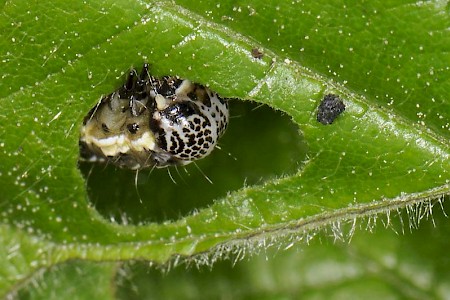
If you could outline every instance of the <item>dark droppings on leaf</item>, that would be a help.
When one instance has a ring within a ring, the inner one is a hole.
[[[317,120],[324,125],[332,124],[333,122],[341,113],[345,111],[345,105],[341,99],[337,95],[333,94],[327,94],[323,99],[320,104],[318,108],[317,115]]]
[[[265,54],[258,49],[259,48],[253,48],[251,51],[251,53],[252,57],[258,59],[262,59],[262,58],[264,55]]]

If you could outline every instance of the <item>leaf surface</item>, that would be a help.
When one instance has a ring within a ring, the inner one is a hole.
[[[3,192],[0,198],[3,247],[1,294],[11,292],[39,270],[75,258],[95,261],[141,259],[163,264],[178,257],[189,257],[207,253],[205,263],[226,254],[217,250],[245,249],[250,244],[265,245],[266,241],[286,241],[286,237],[302,237],[334,224],[379,213],[385,214],[416,203],[425,203],[449,194],[450,106],[446,92],[450,90],[449,19],[446,2],[381,1],[363,5],[335,1],[297,2],[195,2],[141,2],[119,3],[114,1],[31,3],[26,1],[4,2],[0,20],[1,33],[2,79],[0,83],[0,184]],[[246,104],[233,99],[230,107],[242,112],[239,128],[230,131],[223,141],[225,150],[200,163],[200,167],[215,183],[211,186],[194,167],[186,169],[189,174],[177,176],[188,183],[173,185],[163,169],[139,178],[136,193],[133,172],[94,169],[88,195],[85,180],[78,167],[78,133],[84,116],[100,97],[118,89],[131,65],[138,67],[145,61],[150,61],[154,75],[176,74],[210,86],[224,97],[255,101],[285,113],[284,117],[267,108],[255,112]],[[338,95],[346,104],[346,111],[327,127],[316,121],[316,110],[323,96],[330,93]],[[264,54],[261,60],[252,56],[252,48]],[[298,129],[286,121],[287,114]],[[238,160],[226,157],[227,150]]]

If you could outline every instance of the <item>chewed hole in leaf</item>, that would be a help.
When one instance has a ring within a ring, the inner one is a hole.
[[[234,100],[230,104],[231,118],[227,132],[219,141],[219,149],[215,149],[211,155],[185,167],[145,170],[139,171],[136,185],[136,172],[98,164],[81,163],[80,168],[86,180],[89,198],[95,208],[107,219],[118,223],[137,224],[175,220],[208,206],[216,199],[224,197],[230,192],[248,186],[262,183],[270,179],[294,174],[305,157],[307,147],[299,132],[298,128],[291,120],[289,116],[275,111],[268,106]]]

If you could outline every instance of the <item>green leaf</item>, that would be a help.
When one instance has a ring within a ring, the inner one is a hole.
[[[374,299],[445,299],[449,292],[449,261],[446,254],[449,245],[448,236],[450,227],[445,216],[437,211],[435,222],[437,227],[442,229],[440,235],[430,221],[419,229],[399,236],[394,230],[357,231],[350,244],[341,240],[331,244],[326,236],[321,234],[306,247],[294,247],[288,251],[273,250],[265,251],[256,257],[233,264],[229,261],[217,263],[212,270],[205,267],[198,269],[177,268],[166,274],[148,269],[145,264],[131,264],[123,267],[116,279],[119,299],[139,298],[139,295],[150,295],[154,299],[211,299],[220,297],[234,299]],[[392,227],[401,230],[400,218],[394,217]],[[370,224],[362,221],[361,226]]]
[[[180,267],[164,273],[159,270],[149,268],[148,264],[132,262],[119,266],[115,263],[103,263],[97,265],[84,262],[72,262],[53,268],[41,276],[39,281],[28,289],[19,293],[20,299],[36,298],[41,299],[60,298],[61,294],[70,299],[88,299],[90,295],[95,298],[107,299],[114,294],[117,299],[210,299],[214,298],[249,299],[278,299],[283,298],[320,299],[383,299],[387,298],[402,299],[445,299],[449,292],[449,263],[447,252],[449,245],[448,235],[450,228],[448,220],[437,208],[433,222],[426,222],[417,230],[399,235],[394,230],[406,230],[401,224],[402,219],[401,215],[393,216],[391,224],[393,230],[356,231],[350,243],[340,240],[332,244],[326,234],[320,234],[305,247],[294,246],[287,251],[271,248],[256,257],[238,262],[229,260],[216,263],[212,269],[206,266],[195,268],[186,268]],[[373,219],[360,222],[361,227],[382,225],[381,222]],[[100,280],[104,280],[109,276],[112,284],[103,283],[97,284]],[[69,287],[62,293],[57,289],[65,284]],[[103,287],[104,295],[92,294],[99,293],[99,286]],[[444,208],[448,212],[448,201]]]
[[[231,253],[255,252],[275,243],[286,245],[331,228],[334,236],[353,233],[354,226],[342,231],[337,225],[380,214],[390,223],[390,214],[406,207],[411,224],[417,224],[435,200],[449,194],[450,103],[445,92],[450,90],[449,23],[447,2],[377,1],[359,4],[323,0],[309,3],[275,2],[148,2],[118,3],[114,1],[33,3],[26,1],[6,2],[2,4],[0,21],[2,76],[0,83],[0,188],[2,256],[0,295],[12,293],[30,281],[41,270],[72,259],[96,261],[143,260],[164,264],[179,259],[209,264]],[[257,108],[248,101],[232,100],[230,130],[221,142],[224,151],[218,151],[194,167],[170,171],[177,184],[173,184],[165,169],[139,173],[135,187],[135,173],[110,168],[78,166],[78,137],[82,119],[100,97],[118,89],[131,65],[138,67],[145,61],[151,62],[154,75],[176,74],[207,85],[225,97],[252,100],[271,107]],[[323,96],[330,93],[337,94],[345,103],[347,110],[330,125],[325,126],[316,121],[316,110]],[[108,278],[114,268],[81,264]],[[254,58],[251,53],[254,47],[263,53],[262,59]],[[214,181],[211,186],[202,172]]]
[[[36,276],[32,279],[33,284],[27,289],[22,289],[16,296],[21,299],[60,299],[63,294],[65,298],[76,299],[114,299],[115,291],[115,287],[111,282],[117,268],[117,265],[113,263],[101,263],[95,264],[90,262],[80,261],[74,261],[61,265],[54,266],[42,275]]]

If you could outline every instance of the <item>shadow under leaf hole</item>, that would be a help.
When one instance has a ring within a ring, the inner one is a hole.
[[[220,149],[216,149],[210,156],[197,162],[197,167],[193,164],[183,167],[166,169],[142,170],[138,172],[137,187],[135,183],[135,171],[121,169],[108,165],[81,163],[80,168],[87,181],[87,188],[89,199],[100,214],[109,220],[122,224],[139,224],[151,222],[159,222],[178,219],[192,212],[212,204],[214,200],[225,196],[230,192],[251,185],[258,184],[270,179],[295,173],[301,163],[305,158],[307,147],[299,132],[298,128],[291,120],[289,116],[276,111],[267,106],[245,101],[235,101],[230,102],[231,117],[228,130],[219,142]],[[214,183],[209,182],[205,175]]]

